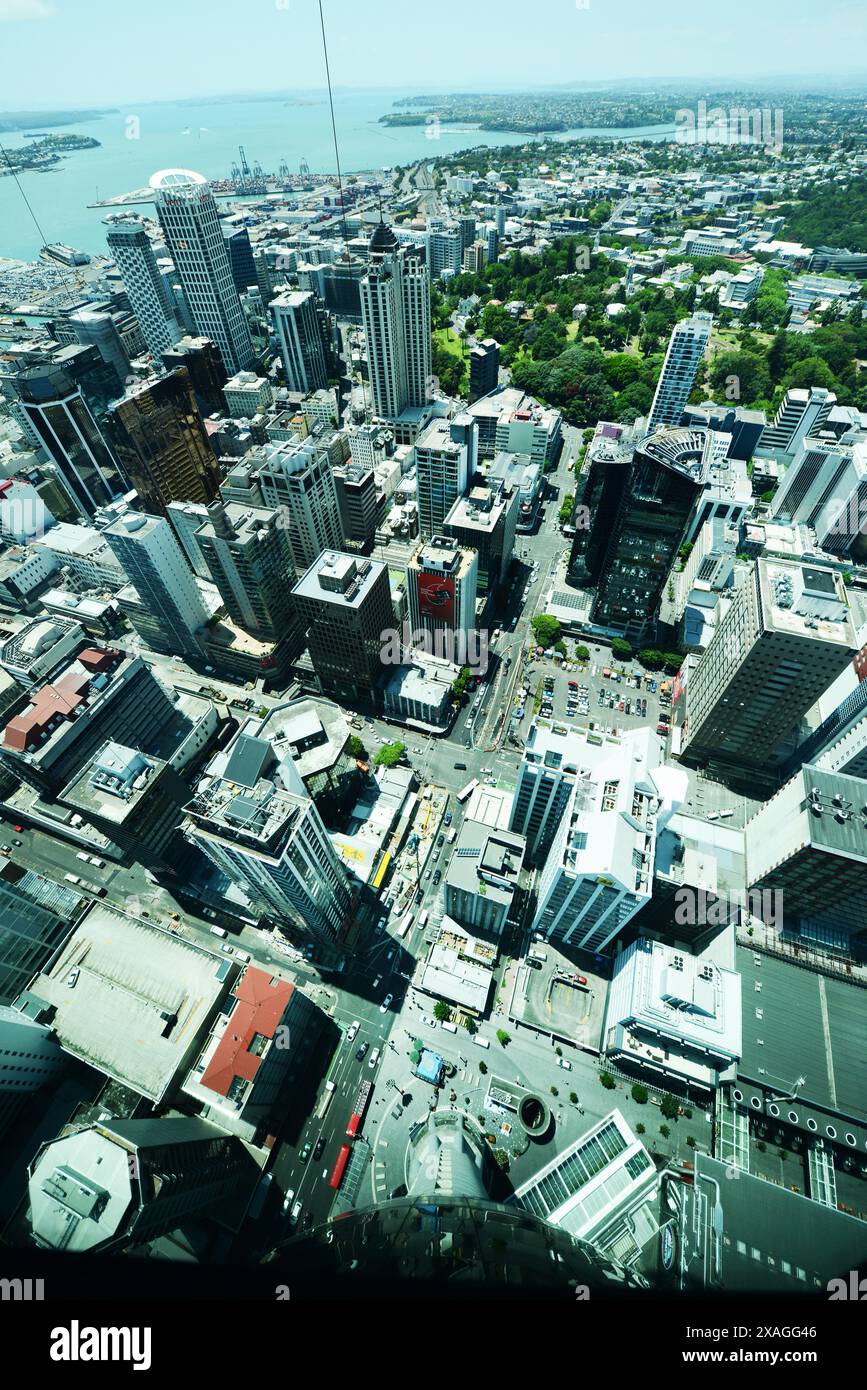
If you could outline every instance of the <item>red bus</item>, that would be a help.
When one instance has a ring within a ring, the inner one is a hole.
[[[332,1189],[336,1189],[340,1186],[348,1160],[352,1150],[350,1144],[344,1143],[340,1149],[337,1160],[329,1181],[329,1185]]]
[[[346,1129],[346,1138],[354,1138],[360,1130],[372,1092],[373,1086],[370,1081],[363,1081],[360,1085]]]

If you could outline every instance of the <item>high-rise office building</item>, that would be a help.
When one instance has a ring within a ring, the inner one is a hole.
[[[252,508],[234,503],[225,504],[219,498],[208,507],[206,521],[196,533],[195,538],[207,563],[208,568],[232,618],[244,629],[266,640],[276,640],[287,634],[296,624],[291,595],[295,576],[290,549],[280,517],[273,509]]]
[[[676,325],[672,332],[661,373],[654,396],[647,429],[652,432],[662,426],[678,426],[686,405],[709,339],[713,321],[711,313],[698,312]]]
[[[90,516],[124,492],[127,486],[115,457],[93,417],[81,390],[63,370],[49,364],[24,369],[14,380],[24,418],[57,468],[57,474],[78,513]]]
[[[258,280],[248,229],[242,224],[233,222],[231,218],[225,218],[220,222],[227,249],[234,282],[239,294],[245,293],[250,287],[257,286]]]
[[[69,1059],[53,1035],[49,1027],[7,1004],[0,1004],[0,1135],[8,1128],[29,1098],[47,1086],[56,1084],[69,1065]]]
[[[195,633],[204,626],[210,615],[202,599],[193,573],[168,521],[163,518],[130,512],[107,528],[103,534],[130,581],[130,585],[118,592],[118,601],[138,631],[161,650],[187,652],[199,651]],[[144,620],[150,624],[145,633],[137,624]],[[135,593],[127,593],[131,585]],[[124,596],[130,601],[125,607]]]
[[[758,446],[759,451],[774,450],[787,454],[795,454],[804,439],[809,435],[818,434],[836,403],[836,395],[824,388],[790,388],[785,394],[772,423],[766,426],[761,435]]]
[[[864,783],[861,778],[806,764],[747,822],[745,833],[746,872],[750,889],[781,893],[786,933],[801,935],[806,943],[847,951],[852,949],[856,937],[862,946],[867,925],[867,824],[863,813]]]
[[[478,556],[476,550],[462,550],[448,537],[436,536],[422,545],[410,560],[406,570],[410,628],[416,645],[420,645],[463,666],[472,664],[469,659],[471,635],[475,633],[478,566]]]
[[[380,508],[380,501],[373,467],[351,461],[335,467],[333,471],[343,528],[344,541],[363,549],[373,545]]]
[[[108,248],[118,267],[132,308],[140,325],[147,348],[153,356],[158,358],[184,335],[165,280],[157,265],[155,254],[141,219],[134,215],[126,215],[110,222],[106,238]]]
[[[272,299],[270,306],[274,321],[276,336],[288,388],[294,392],[309,393],[328,386],[328,376],[317,309],[316,295],[310,291],[287,291]]]
[[[197,332],[215,342],[219,348],[225,368],[232,373],[253,367],[254,353],[250,335],[239,298],[216,204],[206,179],[201,175],[188,170],[168,169],[154,174],[149,182],[155,196],[157,214]]]
[[[503,478],[493,478],[489,472],[484,485],[472,487],[466,496],[457,499],[449,511],[443,529],[445,535],[452,538],[464,549],[474,548],[478,557],[478,588],[480,593],[494,592],[505,581],[512,557],[521,501],[519,489]]]
[[[858,645],[841,575],[824,567],[763,558],[757,561],[750,576],[740,588],[710,644],[688,676],[682,748],[685,761],[701,763],[711,760],[751,768],[765,767],[782,744],[796,730],[801,718],[854,655]]]
[[[415,445],[419,530],[423,538],[428,539],[441,532],[447,515],[458,498],[464,496],[474,469],[471,456],[475,449],[475,423],[470,421],[466,431],[462,431],[461,421],[468,420],[467,416],[459,416],[452,422],[439,418],[434,420],[419,437]]]
[[[336,487],[327,449],[311,437],[301,443],[291,440],[280,444],[263,446],[259,472],[259,486],[265,506],[279,510],[297,573],[303,573],[325,549],[340,549],[343,535]]]
[[[80,894],[67,884],[61,884],[11,861],[5,861],[0,868],[0,1004],[9,1004],[26,988],[68,936],[75,920],[85,906]]]
[[[150,378],[130,388],[126,395],[111,407],[106,418],[106,428],[126,477],[138,493],[144,510],[152,514],[165,515],[168,503],[177,501],[207,504],[216,496],[221,476],[216,457],[210,447],[195,400],[189,375],[183,367],[162,376]]]
[[[369,372],[374,414],[390,420],[398,418],[408,407],[421,407],[427,401],[431,355],[429,275],[427,268],[410,250],[400,250],[393,231],[381,222],[371,238],[369,270],[360,285],[362,319],[367,342]]]
[[[650,728],[627,733],[622,740],[599,745],[590,744],[586,733],[541,728],[527,747],[510,828],[527,838],[529,855],[547,820],[550,827],[562,796],[562,786],[548,786],[543,778],[528,771],[544,762],[570,789],[541,871],[533,929],[562,946],[603,953],[651,896],[656,835],[662,812],[673,804],[687,778],[677,769],[667,785],[659,740]]]
[[[251,1191],[260,1172],[240,1140],[200,1117],[174,1116],[151,1119],[114,1119],[106,1116],[88,1127],[77,1129],[45,1142],[29,1166],[29,1195],[32,1238],[39,1247],[67,1252],[120,1252],[152,1242],[193,1220],[220,1215],[239,1194]]]
[[[189,374],[198,407],[203,418],[222,412],[224,407],[223,389],[228,377],[219,349],[215,343],[206,338],[186,336],[180,339],[168,350],[162,353],[163,364],[168,372],[183,366]]]
[[[472,245],[476,239],[476,220],[474,216],[468,215],[462,215],[458,220],[458,225],[461,236],[462,244],[464,249]]]
[[[470,351],[469,401],[472,403],[495,389],[499,379],[500,353],[499,344],[492,337],[476,343]]]
[[[307,644],[314,670],[323,690],[340,694],[370,696],[379,683],[386,668],[383,663],[383,646],[395,626],[387,566],[378,562],[329,550],[320,555],[294,587],[293,594],[299,615],[307,634]]]
[[[671,429],[646,437],[633,452],[615,450],[594,460],[582,504],[588,507],[592,521],[590,532],[577,533],[570,566],[572,581],[597,588],[591,613],[594,624],[623,632],[630,640],[640,640],[651,630],[669,570],[684,539],[687,526],[709,476],[712,453],[711,433],[703,430]]]
[[[339,941],[348,925],[354,901],[352,885],[293,761],[270,743],[260,721],[249,720],[230,745],[213,759],[200,778],[189,808],[188,837],[240,887],[255,906],[294,931],[325,943]]]

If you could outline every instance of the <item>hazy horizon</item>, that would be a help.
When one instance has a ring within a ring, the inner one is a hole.
[[[456,0],[442,0],[429,24],[408,25],[403,0],[377,0],[369,8],[347,0],[323,0],[334,89],[415,93],[510,92],[648,82],[745,86],[753,84],[807,83],[812,91],[867,82],[867,69],[843,75],[813,71],[826,52],[867,53],[867,7],[848,0],[832,0],[819,10],[810,0],[771,0],[757,8],[751,0],[730,0],[723,18],[717,6],[697,0],[685,21],[678,0],[662,0],[650,10],[642,0],[544,0],[530,10],[518,0],[499,0],[495,19]],[[325,89],[318,0],[254,0],[241,9],[229,0],[209,0],[205,28],[200,0],[151,0],[127,43],[117,41],[125,19],[112,0],[0,0],[0,38],[4,51],[4,86],[0,108],[6,111],[74,110],[147,103],[314,94]],[[710,71],[698,77],[695,68],[705,62]],[[533,38],[542,31],[544,39],[535,52]]]

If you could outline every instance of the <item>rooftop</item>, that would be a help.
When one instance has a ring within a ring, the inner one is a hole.
[[[226,989],[227,970],[232,968],[226,958],[102,903],[92,906],[49,969],[34,979],[29,991],[55,1007],[52,1025],[62,1046],[69,1052],[156,1102],[166,1095]]]

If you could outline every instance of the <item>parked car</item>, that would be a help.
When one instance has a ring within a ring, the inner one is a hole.
[[[380,1057],[380,1049],[376,1048],[373,1053],[372,1053],[368,1063],[369,1068],[374,1069],[378,1062]]]
[[[363,1042],[356,1051],[356,1061],[362,1062],[369,1049],[369,1043]]]
[[[449,810],[444,817],[444,823],[447,827],[451,824],[453,817],[453,813]]]
[[[558,1066],[565,1070],[572,1070],[572,1063],[564,1057],[558,1057],[557,1062]]]
[[[385,997],[380,1007],[380,1013],[385,1014],[393,1001],[393,995],[389,993]]]
[[[294,1201],[295,1193],[295,1189],[287,1189],[287,1190],[284,1196],[283,1205],[283,1210],[284,1212],[288,1211]]]
[[[360,1026],[360,1020],[354,1020],[347,1032],[347,1041],[352,1042],[357,1034]]]
[[[301,1162],[306,1163],[310,1156],[313,1147],[311,1141],[306,1141],[299,1156]]]

